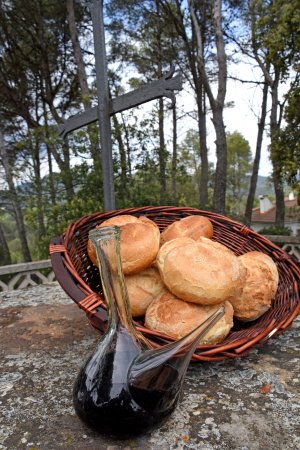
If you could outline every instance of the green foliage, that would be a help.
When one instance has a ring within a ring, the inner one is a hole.
[[[256,39],[255,46],[258,52],[266,51],[264,60],[266,64],[270,63],[280,71],[282,77],[288,76],[291,66],[296,67],[299,62],[300,48],[300,9],[298,0],[291,0],[288,2],[285,0],[274,0],[270,1],[254,0],[250,2],[250,6],[252,13],[256,14],[257,18],[255,22],[255,33]]]
[[[184,139],[178,149],[178,158],[177,179],[179,202],[179,206],[188,206],[199,207],[200,195],[200,191],[201,161],[199,149],[199,133],[193,129],[188,130]],[[214,171],[213,164],[209,163],[208,184],[208,189],[209,199],[208,208],[212,208],[212,195]]]
[[[227,171],[227,208],[230,213],[240,216],[244,209],[250,182],[249,177],[252,167],[252,157],[249,143],[237,130],[232,133],[227,133],[227,162],[228,166]]]
[[[292,234],[292,230],[288,227],[276,226],[272,226],[270,225],[259,230],[258,233],[265,235],[276,235],[289,236]]]
[[[300,87],[294,87],[289,92],[287,96],[287,103],[284,116],[285,116],[286,124],[284,128],[280,130],[276,144],[275,149],[277,157],[280,161],[286,181],[300,194]]]
[[[102,179],[94,169],[86,163],[75,166],[72,170],[72,177],[75,182],[75,190],[76,194],[72,199],[68,199],[66,191],[61,179],[60,174],[56,174],[56,193],[58,201],[53,205],[49,199],[43,206],[43,211],[45,222],[46,233],[37,240],[36,238],[38,231],[38,210],[29,188],[27,194],[27,205],[25,217],[29,241],[33,258],[38,259],[48,258],[48,249],[50,239],[63,233],[69,224],[81,217],[103,209],[102,200],[103,196],[102,191]],[[43,181],[46,187],[49,179],[46,177]]]

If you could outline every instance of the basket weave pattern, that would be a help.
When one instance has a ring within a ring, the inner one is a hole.
[[[98,224],[107,219],[120,214],[143,215],[154,221],[159,227],[161,231],[172,222],[191,215],[203,215],[210,219],[213,224],[214,232],[213,239],[223,244],[229,248],[237,255],[254,250],[266,253],[273,259],[277,266],[279,274],[279,284],[276,297],[271,307],[265,314],[255,321],[244,324],[236,322],[228,337],[220,344],[198,346],[193,356],[193,361],[213,361],[242,356],[254,347],[264,343],[272,336],[279,334],[291,325],[300,310],[300,270],[287,253],[265,238],[244,225],[217,214],[192,208],[164,207],[152,207],[132,208],[99,213],[83,217],[70,225],[63,236],[52,239],[50,246],[50,252],[52,264],[57,280],[69,296],[85,311],[90,322],[101,334],[106,330],[107,318],[98,268],[91,263],[87,253],[88,232]],[[142,322],[134,321],[135,325],[149,340],[154,347],[159,347],[173,340],[144,327]]]

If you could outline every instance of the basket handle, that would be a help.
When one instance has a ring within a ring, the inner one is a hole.
[[[77,304],[84,299],[86,295],[78,286],[68,270],[67,271],[66,267],[64,263],[63,252],[54,252],[50,254],[51,262],[54,273],[57,280],[64,290]],[[62,240],[60,236],[52,238],[49,245],[62,245]]]
[[[50,253],[50,257],[52,266],[56,279],[60,285],[69,297],[80,307],[80,302],[84,300],[88,296],[78,285],[75,280],[67,269],[65,263],[63,255],[63,247],[59,247],[62,251],[52,252]],[[92,326],[102,333],[106,331],[107,317],[107,312],[102,308],[98,308],[96,312],[93,315],[87,314],[88,319]],[[62,236],[51,238],[50,245],[59,246],[63,246]]]

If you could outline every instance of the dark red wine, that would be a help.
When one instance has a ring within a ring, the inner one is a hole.
[[[136,372],[131,378],[129,384],[129,389],[135,401],[142,407],[149,411],[152,411],[156,413],[163,411],[173,406],[173,404],[177,402],[179,390],[179,375],[177,370],[168,363],[163,363],[159,366],[148,370],[146,376],[143,373],[140,377]]]
[[[131,363],[140,351],[130,337],[123,333],[115,335],[114,344],[109,346],[115,350],[108,353],[103,351],[104,345],[100,346],[82,369],[75,383],[73,392],[74,406],[77,414],[88,426],[103,434],[123,439],[131,437],[146,432],[159,424],[170,415],[177,403],[177,391],[171,388],[178,376],[177,371],[170,366],[160,367],[159,372],[148,377],[138,377],[128,382],[128,375]]]

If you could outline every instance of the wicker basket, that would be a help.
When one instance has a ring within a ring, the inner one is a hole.
[[[98,224],[109,218],[120,214],[143,215],[156,222],[161,230],[173,222],[189,215],[202,215],[207,217],[212,221],[214,229],[213,239],[227,246],[237,255],[254,250],[261,251],[271,256],[277,266],[279,273],[279,285],[276,298],[272,306],[265,314],[255,321],[245,324],[236,322],[228,337],[221,344],[198,346],[193,356],[193,361],[213,361],[243,356],[253,348],[266,342],[271,336],[278,335],[291,325],[300,310],[300,271],[298,266],[286,253],[264,237],[243,225],[218,214],[191,208],[184,208],[164,206],[160,207],[146,207],[117,210],[95,214],[83,217],[70,225],[63,236],[52,239],[50,246],[50,252],[53,270],[59,283],[68,295],[85,311],[90,322],[101,334],[106,330],[107,318],[98,269],[91,262],[87,253],[88,232]],[[135,325],[150,341],[154,347],[159,347],[172,340],[161,334],[145,328],[142,323],[135,321]]]

